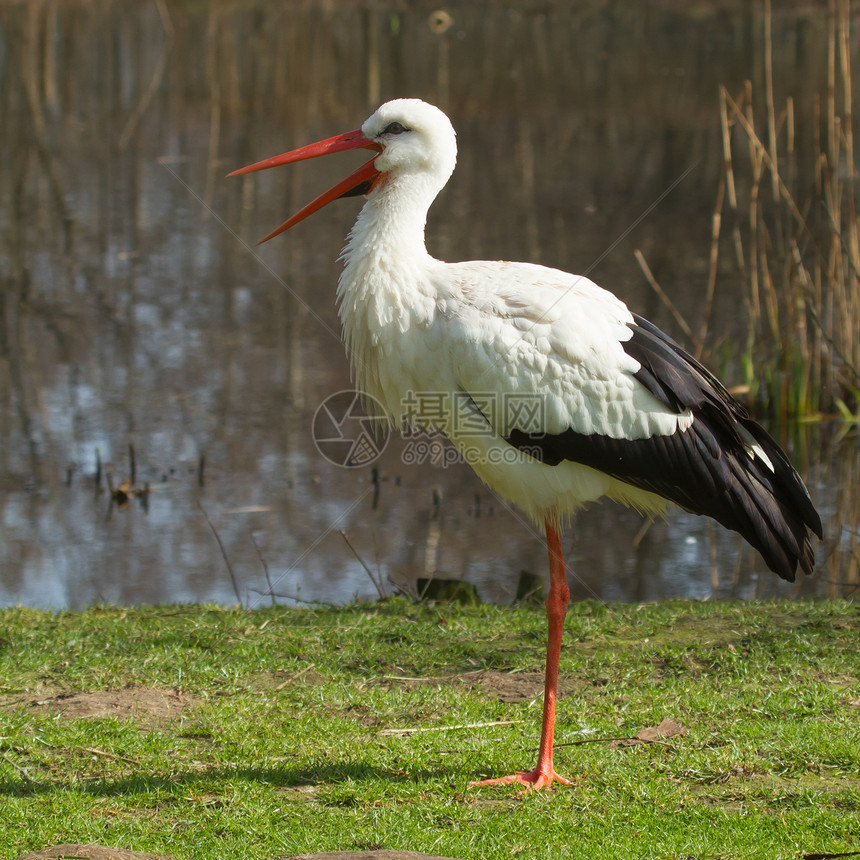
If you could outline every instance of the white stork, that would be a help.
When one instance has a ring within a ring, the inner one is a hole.
[[[545,527],[549,556],[550,581],[546,603],[549,629],[541,742],[536,769],[472,784],[518,782],[536,790],[564,780],[553,768],[553,741],[559,654],[569,596],[559,536],[560,520],[590,502],[607,497],[649,513],[665,511],[669,501],[741,533],[779,576],[793,582],[798,566],[809,575],[815,561],[809,532],[822,536],[821,522],[802,481],[779,446],[705,368],[665,334],[587,278],[532,264],[496,261],[445,263],[426,251],[424,233],[428,209],[454,170],[457,150],[454,128],[442,110],[414,98],[384,103],[360,128],[237,170],[231,176],[355,148],[373,150],[373,158],[265,237],[272,239],[336,198],[363,195],[367,198],[347,240],[337,295],[345,342],[359,387],[382,405],[392,425],[423,417],[413,409],[424,393],[449,406],[432,417],[483,480]],[[539,408],[510,408],[530,401]]]

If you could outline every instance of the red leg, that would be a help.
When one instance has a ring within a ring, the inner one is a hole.
[[[554,526],[547,520],[545,524],[549,557],[550,583],[546,604],[549,631],[545,675],[545,690],[541,738],[537,766],[532,772],[520,772],[507,776],[474,782],[470,785],[486,785],[514,782],[525,784],[527,790],[531,788],[540,789],[557,782],[569,785],[569,781],[559,776],[553,768],[553,745],[559,662],[564,620],[566,615],[570,594],[566,579],[560,538]]]

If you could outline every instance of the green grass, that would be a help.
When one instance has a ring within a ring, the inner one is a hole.
[[[170,854],[178,859],[283,857],[294,853],[382,846],[467,858],[783,858],[860,849],[860,612],[855,604],[697,604],[681,602],[642,606],[572,605],[562,659],[556,765],[575,785],[520,797],[512,787],[468,789],[469,780],[534,765],[540,718],[539,672],[544,656],[545,619],[540,608],[427,606],[391,601],[336,610],[232,610],[209,607],[107,608],[57,614],[21,609],[0,611],[0,859],[61,842],[89,842]],[[668,716],[687,728],[686,736],[622,749],[602,741],[564,746],[565,742],[633,735]],[[457,726],[510,720],[515,724],[391,734],[385,729]],[[94,709],[114,700],[123,710],[93,715]]]

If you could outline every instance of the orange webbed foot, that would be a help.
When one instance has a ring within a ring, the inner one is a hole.
[[[525,786],[523,793],[533,790],[541,790],[549,787],[554,783],[570,785],[570,781],[560,776],[552,769],[537,769],[529,772],[519,772],[506,776],[470,782],[469,786],[485,786],[512,783],[518,783]]]

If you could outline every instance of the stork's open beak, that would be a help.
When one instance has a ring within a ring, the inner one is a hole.
[[[282,165],[351,149],[361,148],[382,151],[382,147],[377,141],[366,138],[360,129],[308,145],[272,158],[267,159],[231,172],[228,177],[263,170]],[[259,242],[261,244],[287,230],[334,200],[343,197],[356,196],[368,193],[373,187],[381,174],[374,166],[375,157],[364,164],[340,182],[307,205]]]

